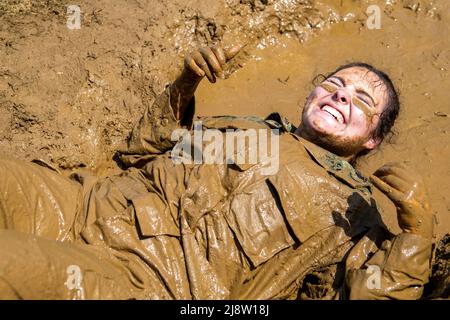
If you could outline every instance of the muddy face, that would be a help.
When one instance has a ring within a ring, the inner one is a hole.
[[[298,133],[306,138],[339,155],[344,156],[354,155],[365,149],[372,149],[379,145],[380,139],[372,137],[379,121],[379,116],[385,107],[387,100],[386,87],[380,78],[374,73],[362,67],[351,67],[339,71],[326,79],[313,90],[308,98],[303,111],[302,120]]]

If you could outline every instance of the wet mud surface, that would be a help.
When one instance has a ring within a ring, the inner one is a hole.
[[[303,104],[313,86],[312,80],[316,75],[334,70],[339,65],[353,61],[367,62],[387,72],[399,89],[402,106],[393,137],[378,151],[359,161],[359,170],[368,175],[387,162],[400,161],[423,175],[429,192],[432,206],[438,217],[437,237],[440,241],[429,294],[450,295],[442,284],[449,283],[449,238],[443,236],[450,231],[450,170],[449,159],[450,106],[448,102],[450,83],[450,2],[445,0],[327,1],[297,0],[146,1],[142,0],[126,1],[75,1],[81,7],[81,30],[69,30],[66,26],[66,7],[74,1],[27,1],[10,0],[0,2],[0,149],[2,153],[26,160],[43,159],[68,174],[75,169],[85,168],[104,175],[120,170],[112,159],[115,150],[123,145],[132,127],[145,108],[180,71],[183,56],[195,47],[220,42],[225,45],[247,44],[241,55],[236,57],[233,67],[236,71],[225,81],[220,80],[213,85],[205,81],[200,85],[197,95],[197,115],[266,115],[275,110],[297,125]],[[375,192],[385,212],[386,223],[393,232],[399,232],[394,207],[381,192]],[[368,30],[366,11],[370,4],[377,4],[381,9],[381,29]]]

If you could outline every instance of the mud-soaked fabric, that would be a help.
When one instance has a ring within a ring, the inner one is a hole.
[[[65,241],[74,240],[81,229],[82,211],[82,189],[78,183],[65,178],[58,173],[36,164],[26,162],[0,155],[0,229],[12,229],[50,239]]]
[[[50,240],[11,230],[0,230],[0,298],[5,299],[126,299],[133,296],[140,297],[127,278],[127,269],[107,250],[93,246]]]
[[[97,258],[106,261],[105,274],[99,269],[100,278],[117,279],[117,287],[124,286],[124,290],[112,291],[105,296],[81,282],[85,298],[208,299],[383,298],[419,298],[430,271],[431,243],[421,237],[404,233],[395,237],[387,232],[371,193],[371,185],[346,161],[292,134],[292,127],[275,114],[265,121],[254,117],[220,117],[202,118],[203,129],[214,128],[223,131],[230,128],[249,129],[279,129],[279,171],[270,177],[262,174],[263,165],[217,164],[213,165],[175,164],[169,152],[176,142],[169,140],[173,131],[181,126],[172,114],[166,90],[146,112],[132,133],[128,149],[121,154],[121,160],[130,167],[121,174],[96,181],[78,174],[76,181],[82,182],[84,191],[82,228],[79,234],[83,243],[81,249],[87,257],[91,249],[108,256]],[[15,273],[1,272],[0,285],[21,288],[20,280],[7,278]],[[369,286],[371,266],[378,266],[381,286]],[[314,276],[321,276],[320,287],[309,281]],[[71,261],[62,259],[58,268],[66,268]],[[80,258],[80,269],[87,271],[90,267]],[[52,256],[51,250],[47,253],[43,244],[41,252]],[[307,287],[310,295],[298,291]],[[38,290],[31,283],[27,290]]]

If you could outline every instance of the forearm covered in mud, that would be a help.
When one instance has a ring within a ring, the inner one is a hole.
[[[431,272],[432,241],[421,236],[410,233],[404,232],[389,240],[385,240],[381,246],[361,268],[347,270],[346,283],[350,299],[409,299],[407,300],[419,299],[422,295],[425,283],[427,283]],[[362,247],[367,246],[364,243]]]
[[[190,113],[185,111],[190,107],[190,103],[194,96],[195,91],[197,88],[202,78],[196,75],[183,70],[180,76],[169,86],[170,94],[170,102],[174,115],[177,120],[182,121],[186,115]]]
[[[177,95],[178,91],[174,90],[174,84],[166,86],[165,90],[157,97],[153,103],[146,108],[143,115],[137,124],[133,129],[130,137],[128,141],[127,149],[119,153],[130,155],[155,155],[164,153],[172,148],[176,142],[171,140],[174,130],[181,128],[188,128],[191,126],[195,108],[195,100],[193,94],[183,96],[183,108],[179,110],[179,105],[174,108],[171,102],[177,103],[177,99],[172,99],[173,92]],[[176,114],[180,115],[177,118]]]

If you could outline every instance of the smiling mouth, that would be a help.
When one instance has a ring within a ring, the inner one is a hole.
[[[345,123],[345,120],[343,116],[338,110],[331,106],[327,104],[324,104],[320,109],[325,112],[326,112],[332,116],[338,123],[343,124]]]

